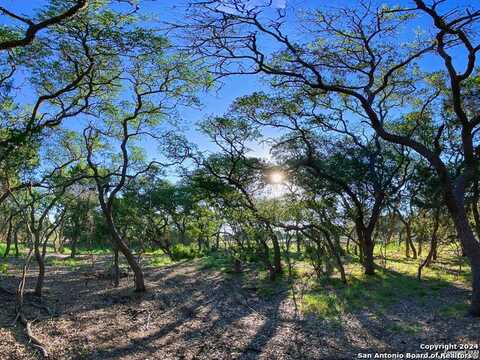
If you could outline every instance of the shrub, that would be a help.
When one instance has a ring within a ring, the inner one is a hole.
[[[4,263],[0,263],[0,274],[6,274],[8,270],[8,264]]]
[[[186,245],[182,244],[177,244],[171,247],[171,254],[172,260],[176,261],[184,259],[193,259],[201,256],[201,253],[193,246]]]

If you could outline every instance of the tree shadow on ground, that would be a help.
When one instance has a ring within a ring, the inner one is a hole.
[[[415,338],[428,326],[436,329],[431,338],[446,336],[456,339],[460,334],[459,329],[448,332],[437,330],[449,322],[431,309],[461,299],[469,291],[443,281],[429,279],[419,282],[416,278],[380,268],[379,274],[371,278],[360,277],[351,278],[348,288],[333,280],[319,283],[317,287],[306,293],[306,317],[294,313],[288,284],[285,279],[268,286],[260,281],[252,285],[250,270],[238,276],[201,268],[197,262],[183,262],[162,267],[146,269],[147,293],[138,295],[131,290],[131,279],[122,279],[121,287],[113,288],[107,280],[94,279],[86,286],[84,280],[75,269],[64,267],[48,273],[46,285],[46,303],[57,303],[55,317],[48,317],[39,309],[29,307],[29,317],[39,319],[33,329],[46,340],[55,358],[110,359],[182,358],[199,359],[329,359],[350,358],[360,352],[415,348],[419,342]],[[5,305],[10,299],[0,296],[0,305]],[[19,279],[14,276],[7,280],[13,284]],[[466,326],[471,324],[462,320],[455,320]],[[431,305],[421,305],[422,300]],[[31,273],[29,282],[35,277]]]
[[[352,341],[353,345],[361,343],[362,352],[374,353],[379,351],[394,352],[418,352],[420,343],[443,342],[470,336],[476,332],[472,329],[467,336],[460,329],[447,325],[454,320],[445,315],[445,310],[450,307],[458,308],[458,300],[462,302],[469,297],[471,291],[461,286],[441,279],[425,278],[419,281],[416,277],[383,268],[378,270],[375,276],[354,276],[350,277],[348,286],[344,286],[336,279],[327,281],[307,294],[312,312],[317,312],[317,316],[323,315],[333,321],[339,316],[342,320],[337,323],[343,329],[343,333],[357,334],[357,341]],[[454,321],[467,328],[476,327],[480,331],[480,325],[474,320],[462,316]]]

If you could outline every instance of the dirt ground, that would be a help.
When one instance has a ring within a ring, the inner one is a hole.
[[[239,359],[355,359],[358,353],[391,352],[421,352],[419,344],[480,343],[480,320],[466,317],[446,318],[439,316],[437,310],[440,305],[468,296],[468,289],[452,286],[443,290],[437,298],[429,299],[428,308],[418,307],[416,302],[402,301],[380,317],[367,311],[344,314],[337,322],[326,321],[310,315],[305,317],[295,311],[295,305],[288,293],[288,289],[280,288],[268,297],[259,296],[254,284],[255,274],[253,270],[248,276],[230,275],[202,268],[197,261],[182,262],[158,268],[147,268],[145,272],[148,291],[144,294],[137,294],[131,291],[132,278],[123,278],[119,288],[112,287],[110,280],[93,276],[101,271],[102,259],[98,258],[96,268],[48,267],[43,304],[47,306],[50,313],[43,307],[31,305],[36,301],[30,295],[26,309],[27,318],[34,320],[32,330],[45,344],[51,359]],[[41,355],[27,342],[21,325],[11,326],[15,306],[13,296],[0,291],[0,359],[38,359]],[[395,329],[394,325],[411,320],[422,326],[420,330],[411,334],[386,329]],[[1,280],[3,288],[14,290],[18,280],[16,272]],[[35,274],[31,272],[28,285],[33,286]]]

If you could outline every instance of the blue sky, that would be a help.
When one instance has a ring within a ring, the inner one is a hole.
[[[206,116],[223,114],[235,98],[252,93],[266,88],[258,76],[245,75],[225,78],[222,85],[218,90],[199,94],[202,104],[201,109],[189,108],[183,108],[180,112],[180,126],[185,129],[185,134],[190,141],[195,143],[203,150],[214,150],[214,148],[203,135],[196,131],[194,124]],[[172,22],[181,20],[184,15],[184,6],[188,0],[175,1],[171,0],[141,1],[140,14],[157,17],[159,21]],[[274,0],[274,6],[283,7],[287,4],[289,8],[299,9],[318,6],[327,7],[332,7],[352,4],[353,0],[336,0],[335,2],[320,0],[287,0]],[[42,0],[0,0],[1,5],[11,10],[28,16],[34,13],[35,9],[41,8],[48,1]],[[147,141],[145,147],[149,157],[156,157],[156,145]],[[269,150],[264,146],[258,145],[253,149],[255,155],[266,156]],[[479,0],[450,0],[458,5],[476,5]],[[380,3],[412,5],[412,1],[408,0],[388,1]],[[430,63],[433,68],[439,64]],[[421,26],[431,26],[424,22]],[[25,98],[32,94],[24,93]],[[0,17],[0,21],[4,21],[4,17]],[[255,2],[264,0],[251,0]]]
[[[265,87],[257,76],[247,76],[235,76],[224,79],[221,86],[214,91],[202,92],[198,94],[202,104],[201,108],[181,108],[179,116],[179,126],[185,133],[188,140],[196,144],[201,149],[209,151],[215,151],[215,147],[208,140],[205,136],[196,130],[196,123],[209,115],[222,115],[235,98],[260,90]],[[185,0],[179,1],[164,0],[150,1],[141,1],[139,14],[155,18],[161,22],[174,22],[181,18],[184,11]],[[27,16],[31,16],[48,2],[44,0],[0,0],[0,4],[11,11]],[[148,158],[157,158],[157,144],[149,140],[143,142]],[[18,94],[25,100],[35,101],[34,95],[30,89],[23,86]],[[62,125],[75,130],[81,130],[82,125],[77,121],[67,121]],[[257,155],[264,156],[268,155],[268,149],[262,145],[257,145],[254,150]],[[275,5],[284,6],[284,0],[276,0]],[[5,17],[0,17],[0,22],[5,21]]]

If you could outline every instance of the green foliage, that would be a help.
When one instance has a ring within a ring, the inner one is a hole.
[[[346,264],[348,285],[343,285],[338,277],[328,278],[323,278],[320,283],[312,282],[309,290],[302,301],[302,310],[307,313],[316,313],[320,318],[332,319],[341,314],[367,311],[377,316],[404,301],[415,302],[420,306],[427,304],[430,300],[438,297],[440,292],[458,282],[468,283],[468,276],[462,276],[452,277],[450,268],[437,268],[433,266],[425,269],[421,281],[417,279],[418,260],[408,259],[403,258],[404,250],[393,244],[388,247],[389,255],[396,260],[389,262],[389,269],[378,269],[375,276],[364,276],[362,267],[355,261]],[[466,312],[467,303],[446,305],[438,311],[443,316],[457,316]],[[390,331],[414,334],[420,331],[419,325],[404,323],[393,325]]]
[[[147,257],[147,261],[150,266],[157,267],[161,267],[167,265],[173,264],[173,260],[161,250],[157,249],[158,250],[151,250],[144,252]]]
[[[171,255],[173,260],[176,261],[184,259],[188,259],[190,260],[201,256],[201,253],[194,246],[190,245],[179,244],[175,244],[171,249]]]
[[[227,272],[231,272],[233,268],[233,259],[232,255],[223,252],[215,251],[217,252],[212,252],[205,256],[201,258],[202,267],[206,269],[210,269]]]
[[[334,319],[338,317],[343,311],[342,304],[339,300],[335,294],[315,293],[309,293],[304,296],[302,303],[302,311],[307,314],[313,314],[323,319]]]
[[[0,261],[0,274],[6,275],[8,271],[9,267],[9,265],[8,264],[3,262],[4,261]]]
[[[85,259],[71,258],[70,257],[66,258],[57,258],[49,257],[47,263],[53,266],[62,267],[69,267],[78,268],[83,265],[87,263]]]

